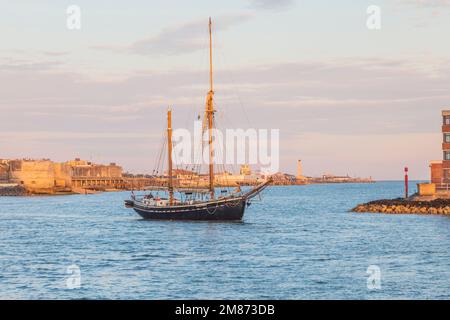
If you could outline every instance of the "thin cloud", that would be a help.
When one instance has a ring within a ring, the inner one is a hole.
[[[429,7],[433,8],[440,7],[450,7],[450,0],[399,0],[400,3],[418,6],[421,7]]]
[[[20,60],[10,59],[5,62],[0,63],[0,70],[5,71],[48,71],[57,68],[65,63],[58,61],[37,61],[39,62]]]
[[[43,55],[50,56],[54,56],[52,57],[59,56],[65,56],[69,54],[69,52],[63,51],[45,51],[41,53],[45,54]]]
[[[269,10],[284,10],[293,7],[295,4],[295,0],[249,0],[250,4],[251,7],[256,9]]]
[[[283,127],[283,146],[290,147],[283,155],[283,159],[297,158],[300,151],[305,162],[314,163],[313,167],[328,167],[329,155],[336,154],[335,161],[343,165],[333,169],[340,171],[349,166],[360,171],[361,175],[378,174],[367,162],[385,161],[386,144],[392,145],[392,150],[402,150],[402,158],[414,158],[419,149],[426,159],[433,157],[433,149],[439,154],[439,147],[429,148],[430,138],[423,139],[410,150],[402,149],[417,136],[435,131],[440,125],[439,111],[450,101],[450,60],[413,61],[389,59],[337,59],[328,61],[241,67],[232,71],[234,77],[219,69],[217,75],[218,118],[223,111],[232,122],[230,128],[253,126],[240,119],[242,111],[239,101],[244,101],[246,109],[251,113],[251,122],[262,128]],[[0,127],[0,148],[6,157],[20,155],[70,158],[75,153],[82,155],[107,155],[127,168],[145,168],[159,140],[148,135],[158,135],[164,128],[164,111],[167,105],[173,105],[176,109],[175,125],[191,126],[183,120],[195,118],[197,110],[203,110],[205,84],[195,71],[159,72],[141,72],[119,79],[91,79],[79,74],[60,71],[37,72],[27,68],[14,72],[0,72],[0,111],[9,117]],[[132,150],[148,150],[129,159],[124,151],[117,153],[117,145]],[[315,133],[310,138],[296,139],[296,135],[303,132]],[[370,145],[370,153],[356,153],[352,151]],[[406,136],[394,144],[389,143],[399,133]],[[340,140],[337,136],[362,137],[355,140]],[[366,144],[363,137],[373,137],[374,143]],[[289,139],[298,140],[298,147],[288,143]],[[287,169],[295,160],[281,164]],[[379,169],[378,175],[393,176]],[[316,154],[324,164],[317,166]],[[234,95],[238,86],[240,92],[237,100]],[[224,101],[228,96],[234,99]]]
[[[204,48],[207,37],[207,19],[202,19],[176,26],[167,28],[161,31],[158,35],[137,41],[129,45],[122,46],[110,45],[99,45],[91,47],[94,49],[110,51],[120,53],[129,53],[141,55],[159,56],[162,55],[176,55],[195,52]],[[244,22],[251,18],[251,14],[241,14],[237,15],[232,15],[222,16],[215,19],[213,27],[215,32],[220,31],[224,31],[234,26]]]

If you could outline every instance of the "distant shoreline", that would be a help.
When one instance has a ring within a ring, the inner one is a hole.
[[[28,190],[20,185],[12,187],[4,187],[0,186],[0,197],[46,197],[57,196],[80,195],[94,195],[103,193],[122,192],[129,192],[133,191],[137,192],[142,191],[146,191],[145,188],[139,189],[112,189],[100,190],[82,189],[78,188],[76,192],[75,191],[55,192],[50,193],[44,192],[36,192]],[[368,182],[360,182],[357,181],[353,182],[334,182],[312,183],[307,183],[277,184],[273,184],[269,187],[281,187],[296,186],[301,187],[301,186],[326,185],[350,185],[376,183],[376,181]],[[225,186],[227,185],[220,186],[220,185],[216,188],[231,188],[237,186]],[[252,185],[242,185],[242,187],[249,187]],[[384,181],[387,182],[397,182],[395,181]]]

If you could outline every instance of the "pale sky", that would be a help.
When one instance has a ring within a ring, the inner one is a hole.
[[[214,35],[216,96],[219,120],[224,120],[225,126],[281,129],[281,171],[295,173],[297,159],[303,159],[305,175],[314,176],[324,173],[359,176],[371,176],[376,179],[402,179],[404,165],[409,165],[411,179],[429,179],[428,161],[441,159],[440,110],[450,106],[450,0],[330,1],[316,0],[166,1],[89,1],[85,0],[55,1],[0,1],[0,158],[50,158],[58,162],[78,157],[99,162],[117,162],[130,172],[151,172],[155,154],[160,142],[167,106],[173,106],[175,127],[189,127],[203,107],[208,85],[207,21],[210,15],[214,20]],[[81,10],[81,30],[69,30],[66,26],[68,5],[78,5]],[[381,30],[368,30],[366,8],[374,4],[381,8]]]

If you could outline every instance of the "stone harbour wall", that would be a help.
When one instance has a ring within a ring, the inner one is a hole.
[[[1,163],[0,164],[0,182],[3,181],[9,181],[9,165]]]
[[[17,185],[25,189],[27,194],[44,194],[67,193],[73,193],[77,186],[73,184],[76,179],[80,180],[80,177],[90,180],[94,179],[96,181],[87,181],[83,187],[85,188],[91,188],[94,183],[96,188],[102,185],[106,188],[113,189],[117,187],[123,187],[122,174],[122,168],[113,163],[109,165],[100,165],[81,160],[58,163],[47,159],[41,160],[24,159],[10,160],[0,159],[0,186],[6,186],[9,184]],[[18,195],[22,194],[22,191],[3,189],[2,195],[13,193]]]
[[[109,165],[97,165],[93,166],[89,165],[85,166],[76,166],[72,167],[72,176],[75,177],[122,177],[122,168],[114,164]]]
[[[51,193],[53,192],[55,177],[53,163],[48,160],[30,161],[14,160],[10,162],[10,179],[11,181],[24,186],[28,190],[33,193]]]

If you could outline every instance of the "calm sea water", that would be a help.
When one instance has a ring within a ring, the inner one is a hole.
[[[450,299],[450,217],[436,216],[355,214],[347,212],[355,205],[368,200],[402,196],[402,182],[380,182],[375,184],[315,185],[302,187],[275,187],[264,191],[263,202],[255,202],[247,209],[244,223],[169,222],[143,221],[131,210],[124,208],[122,204],[128,193],[107,193],[96,195],[21,198],[7,197],[0,198],[0,298],[15,299],[267,299]],[[372,264],[380,268],[381,289],[369,290],[367,285],[368,269]],[[77,289],[67,288],[68,266],[78,265],[81,272],[81,286]]]

